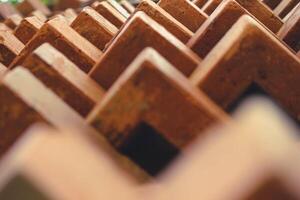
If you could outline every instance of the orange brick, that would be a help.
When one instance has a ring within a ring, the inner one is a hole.
[[[46,5],[45,6],[41,0],[25,0],[16,5],[17,10],[23,14],[25,16],[31,15],[30,14],[30,13],[36,10],[38,10],[44,14],[44,15],[49,16],[51,15],[51,11],[48,9]]]
[[[156,22],[142,12],[137,12],[126,24],[106,50],[98,63],[94,67],[89,74],[92,78],[98,82],[103,88],[108,89],[138,54],[146,47],[153,47],[178,69],[186,75],[190,75],[200,62],[200,58],[193,53],[193,52]]]
[[[80,13],[74,21],[72,22],[71,27],[78,32],[78,33],[89,41],[101,50],[103,50],[108,42],[111,40],[118,31],[118,29],[112,24],[103,17],[97,12],[93,9],[89,7],[85,7]]]
[[[158,4],[160,6],[169,13],[176,19],[192,31],[195,32],[204,22],[207,18],[207,15],[203,12],[195,5],[191,2],[187,0],[160,0]]]
[[[128,13],[132,14],[134,12],[135,8],[131,3],[126,0],[121,0],[120,3],[120,4]]]
[[[16,56],[18,56],[24,47],[23,43],[18,40],[11,32],[5,31],[1,31],[0,29],[0,36],[1,40],[0,45],[0,62],[5,65],[8,66],[13,61]]]
[[[90,78],[82,71],[62,54],[50,45],[45,43],[33,51],[25,60],[21,65],[31,71],[31,73],[43,83],[71,107],[81,115],[84,117],[88,114],[95,105],[97,103],[101,100],[104,93],[103,89],[101,88]]]
[[[18,26],[14,32],[14,35],[24,44],[28,44],[26,43],[30,41],[29,40],[33,38],[33,37],[39,30],[43,25],[43,21],[42,23],[36,16],[31,16],[33,17],[27,17],[22,20],[20,25]]]
[[[282,0],[274,10],[274,13],[280,17],[283,18],[291,11],[292,11],[293,8],[298,5],[300,1],[298,0]]]
[[[286,43],[296,52],[300,50],[300,3],[299,6],[297,8],[290,17],[285,23],[278,33],[278,37]]]
[[[119,28],[125,23],[126,19],[126,18],[113,8],[108,2],[104,1],[100,2],[95,2],[92,6],[97,12],[109,21],[118,28]]]
[[[231,29],[205,58],[197,70],[192,74],[191,81],[196,85],[221,107],[228,110],[249,87],[254,84],[258,86],[269,95],[275,99],[295,120],[299,120],[300,111],[300,107],[298,103],[300,100],[300,91],[298,87],[298,82],[300,85],[300,60],[275,37],[255,20],[248,16],[243,16]]]
[[[185,43],[192,37],[193,33],[192,31],[191,31],[182,24],[179,22],[174,18],[167,12],[159,6],[150,0],[142,0],[135,10],[135,12],[139,11],[143,11],[145,13],[165,28],[180,40]]]
[[[32,51],[43,43],[48,42],[61,52],[70,60],[85,72],[88,72],[96,62],[101,58],[102,52],[80,35],[74,30],[71,27],[70,28],[65,20],[59,17],[53,19],[49,21],[43,25],[35,36],[28,42],[26,46],[23,50],[18,58],[11,64],[11,68],[16,66],[23,62],[23,61]]]
[[[214,124],[227,122],[228,117],[201,92],[191,85],[188,79],[187,79],[167,61],[152,49],[148,48],[138,56],[108,91],[104,98],[88,117],[87,121],[93,125],[97,130],[105,135],[113,145],[114,145],[123,153],[131,158],[151,175],[156,175],[171,160],[176,156],[179,150],[190,143],[206,129]],[[142,157],[147,157],[147,161],[141,161],[139,156],[132,155],[131,149],[142,143],[142,145],[137,147],[139,152]],[[150,145],[145,141],[140,141],[143,137],[147,140],[155,142],[152,137],[161,137],[157,140],[163,142],[156,146],[157,143]],[[160,159],[157,159],[157,155],[161,155]],[[142,155],[145,151],[147,155]]]
[[[237,20],[244,14],[251,14],[248,12],[234,0],[224,0],[216,10],[210,15],[208,19],[198,30],[195,34],[186,45],[189,47],[195,52],[202,58],[204,58],[222,38]]]
[[[19,26],[23,18],[18,14],[14,14],[12,15],[6,19],[5,18],[4,24],[5,24],[10,28],[13,30],[18,26]]]
[[[126,10],[115,0],[107,0],[108,3],[116,10],[127,19],[130,15],[127,11],[128,10]]]

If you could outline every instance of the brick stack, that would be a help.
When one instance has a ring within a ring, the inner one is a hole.
[[[159,200],[176,199],[250,200],[299,199],[300,169],[298,133],[300,112],[300,0],[161,0],[157,3],[150,0],[140,0],[137,4],[126,0],[117,1],[61,0],[48,7],[38,0],[25,0],[18,4],[0,3],[0,12],[0,120],[0,199],[23,199],[27,200],[60,199],[155,199]],[[251,96],[261,96],[274,100],[268,101]]]

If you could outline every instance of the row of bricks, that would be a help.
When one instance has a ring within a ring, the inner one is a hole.
[[[179,86],[170,86],[175,92],[165,93],[165,86],[160,86],[163,81],[158,81],[158,85],[154,87],[155,76],[150,78],[149,87],[145,79],[143,88],[137,87],[134,91],[130,84],[127,89],[124,81],[109,89],[103,98],[105,90],[111,86],[114,80],[106,87],[100,83],[100,87],[67,59],[64,55],[67,48],[61,48],[61,53],[49,45],[45,44],[38,48],[31,47],[23,61],[19,64],[26,67],[39,79],[85,118],[95,105],[99,104],[87,118],[87,121],[108,137],[111,142],[119,149],[123,148],[124,144],[128,139],[131,131],[135,129],[138,122],[144,121],[163,134],[176,150],[180,149],[192,141],[195,136],[213,122],[218,121],[227,121],[227,116],[209,101],[204,94],[197,95],[196,89],[187,89],[184,83],[185,77],[175,71],[175,77],[171,76],[171,79],[180,80],[181,82],[176,81]],[[274,97],[296,118],[299,112],[297,107],[297,90],[296,85],[299,62],[296,57],[267,30],[250,17],[244,17],[242,22],[236,23],[229,31],[215,48],[212,53],[205,58],[191,77],[192,83],[202,89],[211,98],[217,102],[219,97],[220,105],[225,108],[236,100],[241,92],[254,82],[264,88]],[[140,41],[134,46],[134,42],[130,42],[130,48],[137,48],[136,56],[144,47],[151,45],[161,54],[171,63],[173,58],[187,54],[188,49],[166,31],[162,32],[157,23],[141,12],[136,12],[127,22],[103,54],[100,63],[107,58],[111,64],[123,54],[117,52],[131,52],[128,43],[123,41],[130,32],[136,34],[131,38],[140,38],[145,34],[151,35],[151,31],[157,34],[163,32],[159,35],[167,35],[166,40],[171,52],[179,46],[179,50],[171,55],[163,55],[167,45],[163,45],[161,40],[154,40],[141,46],[144,41]],[[22,118],[18,120],[25,122],[23,127],[13,127],[14,121],[22,115],[11,112],[15,118],[11,120],[5,116],[2,130],[19,129],[14,131],[15,135],[10,132],[11,142],[7,141],[8,147],[16,138],[32,121],[28,123]],[[225,85],[222,77],[223,71],[235,71],[226,67],[236,66],[245,73],[246,80],[243,76],[237,76],[245,83],[237,84],[239,80],[234,80]],[[69,30],[62,33],[75,32],[60,18],[56,18],[46,23],[46,25],[57,26],[56,30]],[[153,62],[150,56],[156,55],[158,60],[165,60],[152,50],[148,50],[141,54],[140,63],[136,66],[144,66],[142,62]],[[39,39],[53,30],[53,28],[47,28],[42,35],[38,33],[26,46],[26,48],[37,41],[41,40],[39,45],[45,42],[49,42],[53,45],[58,44]],[[262,58],[269,56],[280,58],[281,62],[276,59],[269,59],[264,63],[258,57],[260,52],[253,53],[253,49],[262,49],[261,54]],[[278,71],[279,75],[273,74],[269,78],[269,68],[287,66],[284,71]],[[170,116],[180,116],[176,127],[168,116],[163,120],[159,118],[163,114]],[[232,48],[245,40],[250,40],[250,44],[242,49]],[[290,92],[291,96],[278,93],[278,85],[274,86],[274,82],[284,82],[279,91]],[[127,54],[119,59],[130,64],[135,55],[130,59]],[[136,82],[132,71],[125,80]],[[226,49],[233,49],[233,51],[219,51],[219,46]],[[149,169],[154,175],[162,166],[157,169]],[[109,64],[110,68],[107,72],[112,73],[114,65]],[[81,42],[78,52],[82,52],[84,46]],[[64,67],[59,70],[61,62],[70,67]],[[244,62],[233,64],[240,60],[249,60],[249,63]],[[186,116],[180,115],[181,111],[186,110]],[[228,91],[234,91],[232,96],[228,96]],[[173,104],[168,103],[173,99],[178,100]],[[178,59],[173,65],[177,64],[184,59]],[[125,106],[129,102],[133,102],[131,107]],[[254,67],[249,72],[250,66],[257,66],[257,71]],[[11,103],[11,99],[2,99]],[[154,62],[154,66],[162,65]],[[221,92],[215,92],[219,87]],[[38,97],[41,92],[35,92]],[[181,106],[183,110],[175,109]],[[129,110],[132,116],[128,117]],[[176,46],[172,40],[177,41]],[[112,78],[110,74],[105,77]],[[159,47],[156,42],[164,47]],[[59,45],[64,41],[60,40]],[[291,75],[290,71],[295,71]],[[219,79],[223,83],[218,83]],[[207,71],[210,75],[206,76]],[[254,60],[251,56],[255,56]]]

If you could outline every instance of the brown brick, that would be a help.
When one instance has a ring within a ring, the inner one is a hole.
[[[158,4],[160,6],[169,13],[176,19],[192,31],[195,32],[204,22],[207,18],[207,15],[203,12],[195,5],[191,2],[187,0],[160,0]]]
[[[18,26],[19,26],[23,18],[18,14],[14,14],[9,17],[5,19],[4,24],[5,24],[10,28],[13,30]]]
[[[279,31],[279,30],[283,24],[283,23],[280,18],[275,15],[268,7],[259,0],[235,0],[240,4],[249,12],[253,15],[262,23],[266,26],[273,32],[275,33]]]
[[[276,6],[278,6],[278,4],[283,0],[262,0],[263,4],[264,3],[273,10],[274,8],[275,10]]]
[[[30,16],[34,16],[38,18],[41,22],[46,22],[47,20],[47,16],[43,14],[40,10],[36,10],[32,12],[31,12]]]
[[[25,0],[16,5],[17,10],[23,14],[25,16],[31,15],[30,14],[30,13],[36,10],[38,10],[44,14],[44,15],[49,16],[51,15],[51,11],[48,9],[46,5],[45,6],[41,0]]]
[[[78,33],[89,41],[101,50],[103,50],[108,42],[111,40],[118,31],[118,29],[112,24],[103,17],[97,12],[93,9],[89,7],[85,7],[80,13],[74,21],[72,22],[71,27],[78,32]]]
[[[79,9],[79,10],[84,7],[91,4],[91,3],[95,1],[92,0],[61,0],[55,4],[54,9],[54,10],[59,11],[65,10],[69,8],[75,9]]]
[[[0,31],[7,31],[12,33],[13,32],[11,28],[10,28],[6,25],[5,24],[0,22]]]
[[[208,0],[194,0],[193,3],[201,9],[205,4]]]
[[[165,184],[159,191],[153,189],[149,194],[159,193],[156,199],[185,199],[187,194],[192,194],[191,199],[223,199],[250,200],[284,199],[295,200],[300,198],[300,194],[297,188],[300,183],[300,179],[298,171],[299,167],[299,143],[292,133],[298,132],[286,122],[284,117],[274,110],[270,104],[255,101],[252,105],[248,105],[236,119],[238,123],[230,126],[226,126],[216,130],[210,131],[211,136],[204,141],[196,142],[194,146],[176,163],[175,162],[167,177],[162,180]],[[189,187],[191,183],[194,187]]]
[[[191,31],[182,24],[179,22],[174,18],[167,12],[159,6],[150,0],[142,0],[135,10],[135,12],[142,11],[145,13],[165,28],[171,33],[184,43],[185,43],[192,37],[193,33],[192,31]]]
[[[214,13],[212,13],[206,21],[198,30],[195,34],[186,45],[189,47],[202,58],[206,58],[205,57],[221,39],[237,20],[244,14],[250,14],[234,0],[224,0],[222,4],[216,9]]]
[[[115,0],[106,0],[110,5],[122,15],[127,19],[130,15],[127,11],[128,10],[126,10]]]
[[[146,48],[132,63],[108,91],[97,107],[92,111],[87,120],[100,132],[104,134],[117,148],[126,155],[126,146],[137,145],[138,141],[131,143],[131,138],[142,137],[143,128],[152,129],[167,143],[166,146],[171,146],[171,154],[191,143],[195,138],[211,125],[215,123],[222,123],[228,120],[227,116],[212,103],[207,97],[194,87],[191,86],[188,80],[167,61],[154,50],[150,48]],[[152,169],[147,169],[147,166],[136,161],[152,175],[155,175],[160,169],[160,164]],[[151,130],[151,135],[146,137],[157,136]],[[161,147],[163,149],[166,145],[161,146],[156,148],[158,152]]]
[[[10,2],[2,2],[4,3],[0,3],[0,19],[1,21],[6,19],[10,17],[12,15],[17,14],[21,15]]]
[[[190,75],[200,62],[200,58],[176,38],[156,22],[142,12],[137,12],[126,24],[104,53],[100,60],[90,72],[90,76],[100,84],[103,88],[108,89],[138,54],[146,47],[153,47],[178,69],[186,75]]]
[[[101,100],[104,93],[103,89],[101,88],[90,78],[74,64],[65,57],[65,56],[50,45],[45,43],[32,52],[32,54],[28,55],[24,62],[20,64],[32,72],[31,73],[43,83],[77,112],[84,117],[88,114],[95,105],[95,104]]]
[[[31,16],[33,17],[27,17],[22,20],[19,26],[15,29],[14,34],[23,44],[28,44],[26,43],[30,41],[29,40],[33,38],[33,37],[39,30],[43,25],[43,21],[42,23],[36,16]]]
[[[4,66],[1,62],[0,65],[0,80],[1,78],[7,71],[8,70],[6,66]]]
[[[0,62],[7,66],[12,62],[17,55],[19,55],[24,46],[11,32],[5,31],[0,30],[0,40],[1,38],[0,47]]]
[[[74,21],[77,16],[77,14],[74,9],[70,8],[67,9],[62,13],[65,18],[66,18],[69,23],[70,24]]]
[[[214,11],[220,4],[222,1],[223,0],[208,0],[206,4],[202,7],[202,9],[206,14],[211,15]]]
[[[293,8],[298,5],[300,1],[298,0],[282,0],[280,4],[274,9],[274,13],[280,17],[283,18],[291,11],[292,11]]]
[[[296,52],[300,50],[300,3],[299,5],[292,15],[290,17],[285,23],[278,33],[278,37],[286,43]]]
[[[114,25],[118,28],[119,28],[125,23],[126,19],[126,18],[113,8],[108,2],[104,1],[100,2],[97,2],[93,3],[92,7],[101,15],[104,17]]]
[[[49,21],[43,25],[35,36],[28,42],[26,46],[23,50],[18,58],[12,63],[10,67],[14,67],[22,63],[26,56],[32,52],[36,48],[45,42],[49,43],[61,52],[70,60],[85,72],[88,72],[92,67],[100,58],[102,52],[89,42],[81,36],[74,30],[69,26],[65,20],[58,17],[53,19]]]
[[[299,121],[300,111],[300,107],[298,102],[300,101],[300,91],[298,87],[300,83],[300,62],[293,53],[288,50],[278,39],[252,18],[248,16],[243,16],[231,29],[205,58],[199,68],[191,75],[191,81],[196,85],[221,107],[228,109],[234,104],[243,92],[244,92],[253,84],[257,85],[264,91],[273,98],[295,119]]]
[[[135,166],[131,162],[120,155],[112,149],[95,147],[90,141],[79,135],[85,135],[73,129],[60,131],[41,127],[34,127],[25,132],[25,136],[1,164],[0,169],[1,178],[0,179],[0,199],[19,199],[20,193],[28,199],[59,199],[63,200],[70,199],[110,199],[126,199],[135,200],[137,183],[122,169],[127,165],[131,167],[130,171],[134,170]],[[102,145],[110,146],[103,140]],[[6,176],[9,170],[10,177]],[[101,190],[98,187],[108,189]],[[105,181],[102,180],[105,176]]]
[[[129,1],[125,0],[121,0],[120,3],[120,4],[128,13],[132,14],[134,12],[135,8]]]
[[[25,69],[21,67],[18,67],[6,75],[2,80],[0,87],[0,103],[1,101],[0,112],[1,142],[0,151],[1,153],[8,148],[23,134],[23,131],[36,122],[43,122],[48,124],[59,130],[66,130],[66,127],[73,127],[75,130],[70,132],[74,137],[79,136],[89,138],[89,144],[95,146],[103,152],[108,154],[110,158],[115,160],[119,166],[123,168],[135,177],[137,181],[141,181],[147,178],[146,173],[137,167],[129,160],[120,156],[107,142],[103,137],[91,127],[87,125],[83,118],[82,118],[59,98],[47,88]]]

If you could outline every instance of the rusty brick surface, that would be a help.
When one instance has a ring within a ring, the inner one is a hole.
[[[97,12],[113,24],[118,28],[119,28],[125,23],[126,19],[126,18],[113,8],[108,2],[104,1],[102,2],[95,2],[92,6]]]
[[[200,58],[176,38],[156,22],[142,12],[137,12],[126,24],[122,29],[113,42],[104,53],[99,62],[94,67],[89,74],[93,79],[97,81],[100,85],[106,89],[108,89],[138,54],[146,47],[153,47],[178,69],[184,74],[187,75],[191,74],[200,62]],[[123,53],[127,51],[127,54]]]
[[[239,18],[244,14],[250,14],[234,0],[225,0],[215,11],[206,21],[189,41],[186,45],[189,47],[195,52],[203,59],[207,55],[226,33]]]
[[[138,56],[108,91],[104,98],[88,117],[87,121],[93,125],[97,130],[105,135],[113,145],[122,150],[126,145],[130,145],[130,138],[137,136],[131,134],[137,134],[142,137],[143,131],[134,133],[134,129],[142,124],[155,130],[157,134],[165,140],[172,149],[181,149],[190,143],[206,129],[213,124],[224,123],[228,120],[227,116],[216,106],[201,92],[191,85],[187,79],[167,61],[152,49],[148,48]],[[147,169],[147,166],[142,165],[151,175],[155,175],[159,171],[161,166],[154,169]],[[163,149],[165,145],[158,147]]]
[[[201,66],[192,74],[191,81],[207,94],[214,101],[223,108],[228,109],[249,86],[254,83],[261,87],[269,95],[275,99],[295,120],[299,120],[300,109],[299,104],[300,91],[297,85],[300,83],[300,60],[281,43],[273,35],[257,22],[248,16],[243,16],[231,29],[207,56],[203,61]]]
[[[103,50],[108,42],[111,40],[118,31],[118,29],[112,24],[93,9],[89,7],[85,7],[76,18],[72,23],[70,26],[75,30],[82,36],[92,43],[94,45],[101,50]]]
[[[7,66],[9,66],[16,56],[18,56],[24,47],[24,46],[11,32],[0,30],[0,62]]]
[[[36,10],[32,12],[31,11],[30,16],[34,16],[38,18],[41,22],[46,22],[48,20],[46,15],[39,10]]]
[[[36,10],[38,10],[44,14],[44,15],[49,16],[51,15],[51,11],[47,8],[47,6],[43,4],[43,2],[39,0],[25,0],[16,5],[17,10],[25,16],[31,15],[30,14],[30,13]]]
[[[96,103],[101,101],[104,91],[91,79],[82,71],[70,61],[61,53],[54,48],[50,44],[45,43],[32,52],[25,60],[21,65],[26,68],[37,78],[43,83],[70,106],[82,116],[85,117],[89,113]]]
[[[299,5],[293,13],[285,23],[280,30],[277,35],[278,35],[278,37],[286,43],[296,52],[300,50],[300,3]]]
[[[22,63],[26,56],[32,52],[36,48],[45,42],[49,43],[61,52],[70,60],[85,72],[88,72],[99,59],[102,54],[102,52],[71,28],[64,19],[59,17],[53,19],[49,21],[43,25],[35,36],[28,42],[26,46],[18,57],[11,65],[10,68],[12,68]]]
[[[192,31],[195,32],[204,22],[207,19],[207,15],[195,5],[191,2],[187,0],[160,0],[158,4],[160,6],[169,13],[176,19]]]
[[[23,18],[18,14],[14,14],[12,15],[6,19],[5,18],[4,24],[8,25],[7,26],[13,30],[20,24]]]
[[[191,31],[178,21],[174,18],[167,12],[159,6],[150,0],[142,0],[135,10],[135,12],[142,11],[145,13],[165,28],[180,40],[185,43],[192,37],[193,33],[192,31]]]
[[[208,0],[194,0],[193,3],[201,9],[205,4]]]
[[[214,11],[220,4],[222,1],[223,0],[208,0],[204,6],[203,5],[202,9],[206,14],[211,15]]]
[[[18,11],[17,10],[11,3],[7,2],[1,2],[0,5],[0,19],[1,21],[7,19],[5,18],[9,18],[12,15],[17,14],[21,15],[22,14]]]
[[[284,0],[279,3],[281,4],[278,4],[274,10],[274,13],[280,17],[283,18],[290,12],[291,12],[293,8],[299,4],[300,2],[299,0]]]
[[[15,29],[14,34],[23,44],[28,44],[26,43],[30,41],[29,40],[33,38],[33,37],[39,30],[43,25],[43,21],[42,23],[36,16],[31,16],[33,17],[27,17],[22,20],[19,26]]]

